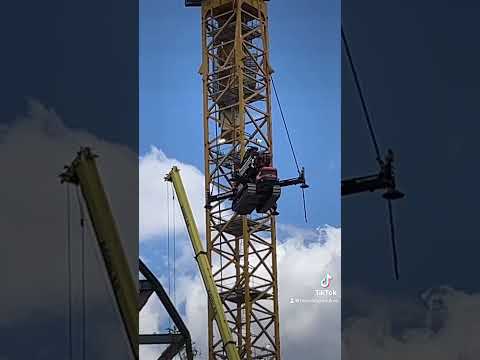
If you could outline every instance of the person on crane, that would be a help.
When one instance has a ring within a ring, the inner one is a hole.
[[[302,184],[302,187],[308,187],[305,182],[304,172],[303,168],[297,179],[279,180],[277,169],[272,166],[272,160],[271,153],[267,150],[260,150],[256,147],[252,146],[247,149],[242,161],[235,164],[232,179],[233,186],[232,203],[232,209],[241,215],[246,215],[255,210],[259,213],[266,213],[271,210],[273,215],[278,215],[277,208],[277,201],[281,194],[281,187],[296,184]]]

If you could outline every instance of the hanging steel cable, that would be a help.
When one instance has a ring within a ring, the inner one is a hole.
[[[381,164],[383,163],[380,152],[379,146],[377,141],[375,132],[373,127],[368,109],[364,95],[361,87],[356,69],[354,64],[349,46],[346,37],[342,24],[341,29],[341,34],[342,40],[347,57],[354,80],[358,94],[360,99],[363,111],[367,124],[376,155],[376,160]]]
[[[176,224],[175,226],[176,220],[176,210],[175,193],[172,188],[173,215],[173,267],[173,302],[176,307]]]
[[[80,215],[81,239],[81,290],[82,302],[81,306],[82,310],[81,317],[82,347],[82,359],[86,360],[86,295],[86,256],[85,252],[86,248],[85,239],[85,214],[79,188],[76,188],[76,193]]]
[[[169,184],[166,184],[166,194],[167,216],[167,265],[168,287],[168,295],[170,298],[171,294],[171,280],[170,259],[170,205],[169,188]],[[168,330],[169,332],[172,327],[171,324],[171,320],[169,316],[168,323],[169,323]]]
[[[293,146],[288,128],[283,111],[278,95],[273,78],[272,76],[271,78],[273,88],[277,103],[278,104],[281,116],[287,136],[290,147],[296,167],[297,170],[300,174],[300,169],[295,152]]]
[[[390,227],[390,232],[392,251],[392,256],[394,271],[395,277],[397,281],[399,278],[399,270],[397,248],[395,233],[394,223],[393,210],[391,200],[387,200],[388,206],[389,221]]]
[[[290,135],[284,114],[275,85],[273,77],[271,75],[271,80],[275,96],[279,109],[288,140],[293,157],[297,171],[300,175],[301,172],[300,169],[295,152]],[[304,218],[306,223],[308,222],[307,215],[305,195],[305,187],[301,186],[304,214]]]
[[[68,356],[69,360],[73,360],[73,356],[72,317],[72,265],[71,242],[71,192],[70,185],[66,185],[67,219],[67,238],[66,245],[67,271],[68,311],[68,340],[67,338]]]
[[[116,302],[115,295],[113,288],[109,284],[110,281],[106,272],[101,271],[103,277],[105,288],[106,293],[109,295],[112,302]],[[96,236],[92,227],[93,226],[87,226],[88,224],[84,222],[86,228],[85,233],[86,239],[85,244],[92,239],[95,239]],[[99,247],[95,247],[93,252],[97,264],[101,269],[104,264],[102,259],[102,255],[101,251]],[[125,342],[129,342],[127,331],[122,331],[123,335],[125,338]],[[121,316],[121,314],[118,310],[120,309],[112,309],[115,313]]]
[[[349,46],[347,40],[342,23],[341,32],[342,41],[354,80],[355,85],[361,102],[363,112],[369,131],[376,155],[376,159],[383,171],[385,163],[382,159],[380,154],[380,150],[367,105],[359,80],[357,71],[356,71]],[[399,281],[398,254],[395,235],[393,211],[391,202],[391,198],[386,198],[387,200],[390,230],[390,234],[392,250],[392,256],[395,279]]]
[[[124,250],[110,205],[95,163],[96,155],[87,147],[82,147],[70,165],[64,167],[64,171],[59,176],[62,183],[75,184],[80,216],[81,238],[82,243],[80,251],[82,270],[80,285],[82,294],[81,306],[82,310],[80,315],[82,328],[80,332],[83,336],[78,337],[83,351],[77,351],[78,358],[87,358],[88,335],[87,330],[87,253],[86,232],[87,220],[90,221],[91,229],[95,234],[91,237],[97,242],[111,287],[110,288],[115,297],[115,301],[121,317],[125,332],[128,338],[129,351],[135,359],[138,359],[138,290],[131,272],[128,259]],[[85,214],[88,209],[88,220]]]
[[[168,284],[168,293],[169,297],[171,295],[171,291],[170,264],[170,207],[169,188],[167,183],[167,264]]]

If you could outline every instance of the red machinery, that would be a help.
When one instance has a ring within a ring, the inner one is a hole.
[[[249,147],[245,153],[242,161],[238,161],[234,166],[234,172],[232,177],[233,191],[219,196],[212,196],[209,201],[216,201],[224,199],[232,199],[232,210],[242,215],[250,214],[254,209],[259,213],[267,213],[270,209],[273,215],[278,215],[277,209],[277,201],[281,194],[281,187],[298,184],[303,188],[309,187],[305,181],[304,171],[303,167],[297,178],[283,180],[279,180],[277,170],[272,164],[271,154],[265,150],[259,151],[258,147]]]

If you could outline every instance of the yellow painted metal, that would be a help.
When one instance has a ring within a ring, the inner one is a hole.
[[[194,250],[195,256],[208,296],[210,304],[214,312],[214,316],[219,332],[221,336],[225,351],[229,360],[241,360],[225,316],[223,310],[222,302],[211,271],[211,267],[206,252],[203,247],[199,233],[188,199],[178,168],[175,165],[165,179],[173,183],[185,222],[192,244]]]
[[[89,148],[82,148],[66,171],[61,176],[64,181],[79,185],[87,207],[88,211],[114,293],[125,327],[135,359],[139,359],[138,348],[138,292],[119,234],[95,161],[95,156]]]
[[[272,214],[253,214],[242,216],[231,211],[231,200],[211,200],[212,196],[220,196],[235,190],[230,177],[249,146],[256,146],[273,154],[273,144],[271,100],[271,78],[272,70],[269,59],[269,48],[267,3],[262,0],[203,0],[202,5],[202,63],[200,67],[203,83],[204,166],[205,180],[206,245],[209,262],[220,264],[220,268],[212,273],[215,283],[221,294],[223,309],[242,360],[264,359],[281,360],[280,343],[275,219]],[[218,338],[213,329],[213,309],[209,306],[209,325],[208,330],[209,360],[220,360],[226,358]]]

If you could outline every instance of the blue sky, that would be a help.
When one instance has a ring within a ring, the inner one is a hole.
[[[285,189],[279,202],[279,229],[278,239],[290,250],[279,263],[282,292],[281,302],[284,319],[295,319],[303,315],[320,323],[327,320],[338,332],[332,338],[316,342],[316,346],[329,347],[332,358],[338,358],[340,332],[339,323],[339,310],[326,311],[320,307],[317,314],[293,311],[288,305],[288,296],[296,291],[311,291],[310,279],[316,285],[327,259],[332,259],[332,269],[336,268],[337,255],[328,253],[338,245],[315,248],[293,246],[295,239],[317,239],[318,235],[310,230],[325,224],[340,226],[340,123],[340,2],[336,0],[298,0],[293,7],[291,1],[272,0],[269,7],[270,31],[270,62],[275,71],[274,78],[300,166],[304,166],[310,188],[306,190],[309,224],[304,222],[301,192],[297,186]],[[140,142],[140,154],[145,156],[153,145],[163,151],[169,159],[174,158],[183,164],[185,179],[189,170],[192,194],[190,201],[192,205],[200,203],[195,185],[201,178],[192,182],[190,164],[203,172],[202,83],[198,72],[201,62],[201,41],[200,8],[185,8],[183,0],[141,0],[140,5]],[[146,179],[140,180],[144,187],[150,189],[146,196],[151,207],[143,205],[145,218],[152,216],[155,223],[165,221],[164,189],[159,187],[168,168],[158,168],[160,161],[153,159],[149,166],[139,165]],[[282,178],[295,177],[297,173],[278,106],[272,98],[275,164]],[[166,238],[159,226],[151,241],[141,241],[140,251],[151,268],[167,287]],[[201,280],[192,278],[197,274],[185,232],[177,240],[177,264],[183,275],[177,275],[177,286],[189,289],[187,294],[194,293]],[[181,300],[176,304],[189,324],[193,338],[205,342],[203,322],[204,311],[188,313],[187,308],[198,301]],[[288,354],[309,348],[314,341],[307,333],[290,334],[286,326],[282,331],[288,339],[284,343],[283,351]],[[290,279],[288,275],[295,267],[296,278]],[[304,254],[310,260],[298,263]],[[198,293],[198,300],[204,299],[202,293]],[[153,309],[148,317],[155,318]],[[163,319],[161,328],[168,326]],[[153,185],[149,180],[153,175]]]
[[[306,191],[309,222],[309,226],[328,224],[338,226],[340,221],[340,2],[336,0],[307,1],[301,0],[294,2],[276,0],[269,3],[271,63],[275,71],[274,77],[300,166],[305,166],[307,179],[311,187]],[[202,98],[201,78],[197,72],[201,62],[200,10],[196,8],[185,8],[182,0],[157,1],[141,0],[140,5],[140,154],[145,154],[151,145],[155,145],[171,157],[196,166],[203,171]],[[275,163],[282,178],[296,176],[295,167],[277,104],[273,101],[273,115]],[[305,226],[302,210],[301,193],[297,187],[284,190],[279,205],[279,222],[301,226]]]

